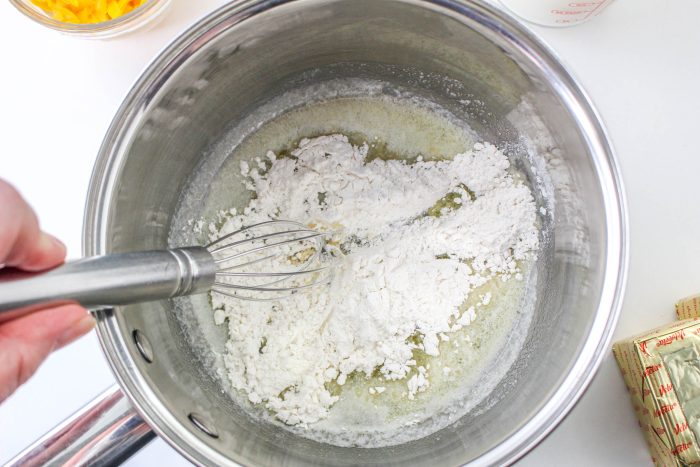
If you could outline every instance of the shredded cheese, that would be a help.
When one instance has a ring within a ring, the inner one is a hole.
[[[31,0],[33,4],[40,8],[53,18],[62,22],[77,24],[84,24],[97,23],[111,20],[124,15],[144,4],[148,0]]]

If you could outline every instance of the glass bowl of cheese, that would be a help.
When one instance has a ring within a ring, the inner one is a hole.
[[[38,23],[44,26],[67,34],[89,38],[108,38],[127,33],[152,23],[161,16],[166,7],[170,4],[170,0],[9,0],[23,14]]]

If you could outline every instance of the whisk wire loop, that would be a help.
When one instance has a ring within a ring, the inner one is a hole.
[[[271,220],[247,226],[216,239],[205,247],[212,256],[217,268],[212,292],[244,300],[263,301],[271,301],[289,297],[300,291],[330,283],[337,261],[334,260],[337,253],[327,246],[326,239],[333,232],[322,232],[309,228],[298,222],[281,220]]]

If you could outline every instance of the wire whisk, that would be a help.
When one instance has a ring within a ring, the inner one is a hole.
[[[217,268],[212,291],[225,295],[245,300],[266,301],[288,297],[302,290],[330,283],[336,262],[332,260],[339,255],[338,250],[329,246],[326,240],[333,232],[321,232],[292,221],[272,220],[248,226],[227,234],[208,244],[206,248],[213,257]]]
[[[0,270],[0,322],[26,314],[49,305],[77,302],[87,308],[103,308],[208,292],[209,291],[243,300],[263,301],[280,300],[300,292],[329,284],[333,277],[333,272],[342,257],[341,250],[328,241],[334,232],[313,229],[298,222],[283,220],[270,220],[240,228],[213,241],[204,247],[200,246],[114,254],[92,257],[68,263],[51,271],[32,275],[28,279],[26,274],[20,279],[11,271]]]

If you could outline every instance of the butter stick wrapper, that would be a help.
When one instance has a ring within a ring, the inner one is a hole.
[[[692,319],[700,318],[700,295],[696,295],[679,300],[676,304],[676,313],[679,320]]]
[[[700,318],[678,322],[614,344],[613,351],[630,394],[634,410],[649,447],[654,464],[658,467],[700,465],[700,448],[697,442],[700,432]]]

